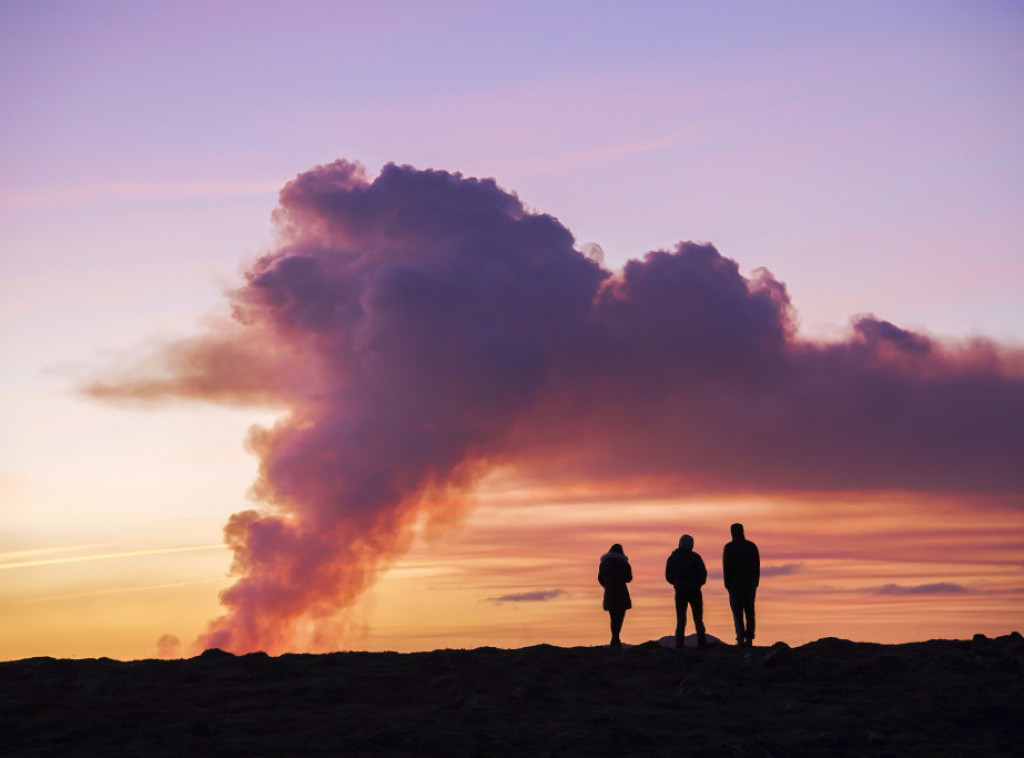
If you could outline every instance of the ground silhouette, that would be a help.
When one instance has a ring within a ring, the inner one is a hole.
[[[828,638],[794,648],[782,644],[751,648],[717,645],[705,650],[675,650],[652,642],[617,651],[605,647],[444,650],[414,654],[352,652],[320,655],[233,655],[213,649],[186,661],[34,658],[0,663],[0,755],[292,756],[299,755],[524,755],[887,756],[1019,755],[1024,739],[1024,639],[1016,632],[1004,637],[883,645]]]

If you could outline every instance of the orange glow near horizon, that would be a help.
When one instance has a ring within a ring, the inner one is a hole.
[[[720,556],[732,521],[741,521],[762,552],[763,578],[758,597],[758,645],[782,640],[794,645],[829,636],[891,644],[935,638],[964,638],[980,632],[993,637],[1021,628],[1024,617],[1024,512],[996,508],[987,519],[947,498],[937,504],[893,495],[815,503],[808,500],[585,502],[585,492],[560,503],[558,492],[515,488],[495,477],[478,490],[478,504],[461,523],[442,531],[419,526],[411,550],[378,575],[377,581],[346,618],[335,649],[418,651],[441,648],[516,647],[535,644],[598,645],[606,643],[607,623],[596,578],[597,560],[612,542],[622,542],[634,568],[633,609],[627,614],[623,640],[635,644],[673,633],[672,589],[663,580],[664,561],[683,533],[691,534],[711,574],[704,591],[708,633],[731,642],[731,620],[720,571]],[[217,610],[216,593],[227,586],[228,551],[195,547],[124,550],[124,546],[90,545],[72,559],[62,553],[8,556],[2,605],[9,621],[0,637],[0,660],[35,656],[140,658],[156,656],[156,641],[166,633],[181,639],[181,655]],[[545,592],[550,599],[528,602],[514,597]]]
[[[828,636],[885,643],[1004,634],[1020,627],[1024,616],[1021,546],[1024,535],[1024,513],[1003,511],[998,525],[980,524],[976,514],[945,504],[942,521],[929,520],[923,503],[881,499],[815,505],[805,502],[671,503],[534,506],[489,502],[471,515],[462,530],[430,544],[419,542],[379,583],[361,610],[373,619],[374,633],[363,641],[368,648],[408,650],[432,647],[514,646],[530,644],[586,645],[606,643],[607,623],[596,578],[597,559],[612,542],[622,542],[634,568],[633,608],[627,615],[623,639],[638,643],[672,634],[674,623],[672,591],[663,578],[664,562],[682,533],[692,534],[711,574],[704,592],[708,633],[731,642],[732,628],[726,593],[721,583],[721,554],[732,521],[742,521],[761,550],[764,575],[758,597],[759,645],[781,640],[795,645]],[[548,590],[565,592],[543,602],[496,601],[503,596]],[[415,638],[402,637],[410,613],[417,616]]]

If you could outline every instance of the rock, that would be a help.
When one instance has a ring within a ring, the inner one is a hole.
[[[791,664],[794,658],[792,648],[784,642],[780,641],[774,644],[765,654],[762,664],[765,668],[773,668],[779,666]]]
[[[654,642],[664,648],[676,648],[676,639],[675,635],[667,635]],[[695,633],[684,636],[684,647],[689,648],[698,648],[697,636]],[[708,647],[718,646],[727,644],[720,639],[710,634],[706,634],[706,642]]]

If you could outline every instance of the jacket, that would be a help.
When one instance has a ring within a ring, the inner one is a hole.
[[[706,583],[707,577],[707,571],[701,556],[689,548],[680,547],[672,552],[666,562],[665,573],[666,580],[678,590],[689,590],[698,589]]]
[[[759,552],[755,543],[744,538],[734,540],[726,544],[723,551],[723,575],[725,587],[729,590],[755,589],[759,586],[760,563]]]

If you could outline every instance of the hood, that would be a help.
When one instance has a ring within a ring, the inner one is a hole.
[[[628,557],[621,553],[608,552],[601,556],[600,562],[604,562],[612,560],[619,560],[623,561],[628,562]]]

